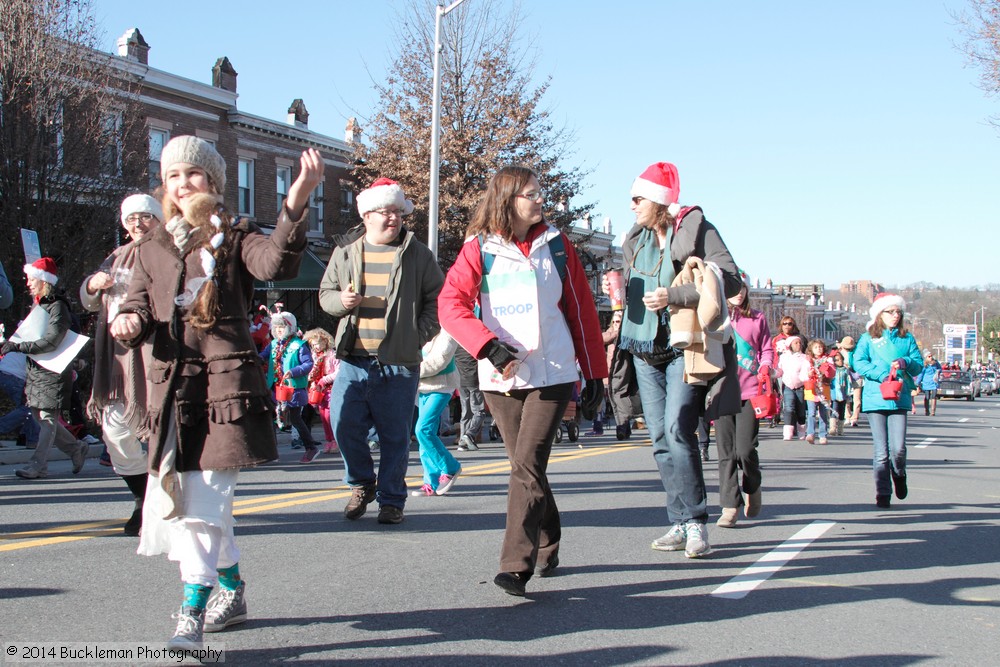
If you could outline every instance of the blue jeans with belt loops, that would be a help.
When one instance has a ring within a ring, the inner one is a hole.
[[[351,356],[342,360],[330,394],[330,414],[331,426],[345,463],[347,483],[352,486],[376,486],[378,504],[404,508],[407,496],[405,478],[407,473],[411,428],[419,378],[419,366],[383,365],[374,357]],[[380,445],[378,471],[376,475],[373,456],[367,445],[369,431],[373,425],[377,432]]]

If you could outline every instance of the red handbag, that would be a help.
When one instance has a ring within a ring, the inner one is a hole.
[[[750,399],[756,419],[760,419],[770,418],[777,415],[779,409],[778,398],[772,391],[770,379],[758,377],[758,387],[759,395],[755,396]]]
[[[890,372],[890,376],[880,384],[881,393],[883,398],[887,400],[896,400],[898,399],[902,389],[903,383],[896,379],[896,369],[893,367]]]

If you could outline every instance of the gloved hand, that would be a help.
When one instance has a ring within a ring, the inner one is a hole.
[[[758,377],[767,381],[770,377],[771,367],[765,364],[759,367],[758,373]]]
[[[497,339],[493,339],[485,346],[484,351],[483,358],[487,358],[497,370],[502,373],[509,363],[517,360],[516,354],[518,350],[509,344],[502,342]]]
[[[592,420],[604,396],[604,387],[602,379],[588,379],[581,395],[581,408],[585,419]]]
[[[16,352],[20,351],[18,343],[8,340],[0,346],[0,355],[5,355],[11,352]]]
[[[908,359],[902,357],[895,360],[896,367],[900,370],[905,370],[908,365]]]

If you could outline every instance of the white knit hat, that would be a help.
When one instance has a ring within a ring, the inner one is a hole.
[[[163,211],[160,202],[148,195],[142,194],[135,194],[127,197],[121,202],[121,221],[123,225],[126,224],[126,220],[130,215],[138,213],[150,213],[160,221],[163,221]]]
[[[52,285],[56,285],[58,281],[56,264],[50,257],[42,257],[33,263],[24,265],[23,270],[27,277],[41,280]]]
[[[362,217],[368,212],[394,205],[405,215],[411,214],[414,208],[413,202],[405,198],[404,192],[398,183],[387,178],[380,178],[373,182],[372,186],[357,195],[357,204],[359,213]]]
[[[872,326],[880,314],[885,310],[894,306],[899,308],[901,311],[905,309],[905,301],[901,296],[889,293],[879,293],[876,297],[872,305],[869,310],[870,319],[867,324],[868,328]]]
[[[218,190],[220,194],[224,192],[226,183],[226,165],[224,160],[212,144],[200,138],[189,135],[184,135],[172,138],[162,150],[160,160],[161,164],[160,171],[161,180],[165,181],[168,168],[177,163],[187,163],[195,165],[204,169]]]
[[[638,196],[668,207],[668,211],[671,215],[676,217],[680,210],[679,199],[679,175],[675,165],[665,162],[658,162],[648,167],[634,182],[629,195],[634,197]]]

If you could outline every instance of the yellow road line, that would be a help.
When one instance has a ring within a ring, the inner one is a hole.
[[[118,534],[126,518],[115,520],[106,520],[12,533],[0,533],[0,541],[9,541],[9,544],[0,544],[0,552],[45,546]],[[245,515],[350,497],[351,491],[346,485],[333,488],[293,492],[238,500],[234,502],[234,515]],[[625,451],[649,445],[649,440],[643,442],[612,445],[557,452],[550,455],[550,465],[579,459]],[[485,476],[507,472],[510,468],[509,461],[505,460],[473,465],[463,465],[462,476]],[[412,476],[406,479],[409,484],[418,484],[423,478],[419,476]]]

